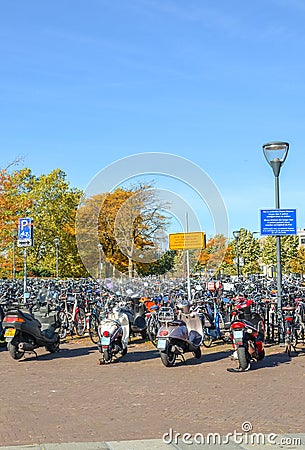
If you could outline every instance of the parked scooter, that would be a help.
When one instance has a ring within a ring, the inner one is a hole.
[[[198,313],[190,311],[190,303],[178,305],[178,312],[176,318],[172,307],[161,307],[159,313],[159,319],[162,324],[158,331],[157,340],[157,347],[160,353],[162,363],[167,367],[173,366],[178,356],[181,356],[184,361],[184,354],[188,352],[192,352],[195,358],[200,359],[201,355],[201,348],[200,348],[203,338],[202,323],[198,314]]]
[[[25,305],[15,304],[7,311],[3,320],[4,336],[7,343],[7,347],[10,354],[13,359],[18,360],[23,356],[25,352],[32,352],[36,354],[35,349],[43,346],[48,352],[53,353],[59,351],[60,339],[56,331],[59,327],[58,314],[57,310],[52,310],[49,303],[43,304],[37,303],[30,308]]]
[[[146,308],[144,303],[139,295],[135,294],[127,298],[127,304],[124,306],[122,306],[122,310],[127,316],[129,321],[130,331],[130,335],[133,334],[133,335],[140,334],[143,339],[146,339],[147,335]]]
[[[263,318],[257,313],[251,313],[251,308],[252,300],[248,300],[243,297],[239,297],[236,302],[235,309],[232,314],[233,320],[230,327],[234,350],[233,359],[239,360],[239,368],[228,368],[227,370],[231,372],[241,372],[248,371],[251,366],[251,361],[259,361],[263,359],[265,355],[264,345],[265,335],[265,330]]]
[[[4,311],[1,305],[0,306],[0,347],[4,347],[6,346],[6,342],[4,336],[4,330],[2,324],[3,319],[5,314],[4,315]]]
[[[129,338],[129,320],[127,315],[121,306],[115,306],[112,311],[105,314],[105,316],[100,323],[98,327],[98,336],[99,334],[98,348],[103,357],[99,360],[100,364],[105,363],[110,363],[115,355],[121,354],[122,357],[127,353],[127,349]]]

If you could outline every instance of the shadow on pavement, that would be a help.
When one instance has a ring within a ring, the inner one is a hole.
[[[128,349],[128,353],[124,356],[120,358],[120,362],[125,363],[136,362],[140,362],[155,359],[160,357],[158,351],[153,349],[152,350],[136,351],[131,350],[133,349]]]
[[[56,353],[49,353],[39,354],[37,358],[34,354],[25,354],[25,358],[24,356],[19,362],[30,361],[47,361],[56,359],[77,357],[84,356],[85,356],[95,352],[98,348],[96,346],[92,346],[88,347],[80,347],[72,349],[60,349],[60,351]]]
[[[283,351],[284,352],[275,353],[277,354],[268,355],[261,361],[256,362],[252,362],[251,365],[250,371],[254,371],[263,369],[268,368],[272,368],[277,367],[284,364],[290,364],[290,363],[293,358],[298,356],[298,353],[292,352],[290,357],[288,354]]]

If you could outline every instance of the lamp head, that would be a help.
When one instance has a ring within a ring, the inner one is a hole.
[[[265,157],[268,163],[272,167],[274,163],[281,166],[284,162],[287,156],[289,148],[289,143],[286,142],[277,141],[273,142],[267,143],[262,146],[264,154]]]
[[[238,230],[234,231],[233,230],[233,235],[236,240],[238,240],[240,235],[240,231]]]

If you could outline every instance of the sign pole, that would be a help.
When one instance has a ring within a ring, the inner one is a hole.
[[[27,247],[24,247],[24,280],[24,303],[26,303],[27,284]]]
[[[28,217],[24,217],[19,219],[18,224],[18,236],[17,243],[18,247],[23,247],[24,263],[24,283],[23,302],[26,303],[27,295],[27,247],[33,246],[33,219]]]
[[[191,299],[191,294],[190,277],[190,266],[189,255],[189,251],[187,248],[186,252],[186,256],[187,274],[187,285],[188,301],[192,300]],[[188,233],[189,230],[187,229],[189,228],[188,221],[188,214],[186,211],[186,232]]]

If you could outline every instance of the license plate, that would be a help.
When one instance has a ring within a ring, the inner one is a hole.
[[[235,330],[237,331],[233,331],[233,336],[234,340],[235,340],[239,341],[243,339],[243,331],[241,330]]]
[[[7,328],[4,334],[4,337],[14,337],[16,332],[16,329],[14,328]]]
[[[110,337],[105,337],[103,336],[101,340],[102,347],[103,346],[109,346],[110,342]]]
[[[163,350],[166,348],[166,339],[158,339],[157,346],[158,349]]]

